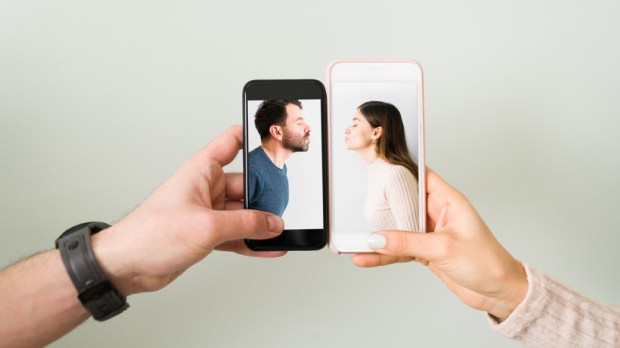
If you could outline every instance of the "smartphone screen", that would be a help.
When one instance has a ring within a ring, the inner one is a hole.
[[[422,71],[419,64],[414,60],[382,61],[337,61],[328,68],[329,94],[331,190],[332,198],[330,248],[336,252],[372,252],[366,242],[369,233],[380,230],[425,231],[423,100]]]
[[[326,116],[326,94],[323,84],[316,80],[253,80],[246,84],[243,91],[244,159],[244,178],[245,208],[267,211],[282,217],[285,223],[285,230],[279,237],[266,240],[245,240],[248,247],[253,250],[263,251],[274,250],[316,250],[326,246],[328,235],[327,153]]]

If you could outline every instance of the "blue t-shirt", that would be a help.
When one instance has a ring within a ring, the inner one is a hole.
[[[289,195],[289,190],[286,163],[281,170],[272,162],[260,146],[248,153],[248,208],[270,212],[281,217],[288,203]]]

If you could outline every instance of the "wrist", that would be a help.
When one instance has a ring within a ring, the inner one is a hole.
[[[497,296],[495,305],[487,312],[500,322],[501,322],[509,317],[516,308],[524,299],[527,293],[529,286],[524,266],[519,262],[515,260],[513,265],[507,273],[505,279],[499,281],[502,285],[503,289]]]
[[[80,301],[92,315],[95,320],[102,321],[109,319],[121,313],[129,307],[125,296],[119,293],[114,285],[103,271],[95,255],[92,245],[92,236],[110,227],[107,223],[100,222],[86,222],[69,228],[57,238],[55,244],[60,253],[64,265],[78,293],[78,297]]]
[[[119,247],[121,245],[117,237],[120,231],[116,224],[103,231],[92,236],[91,241],[94,255],[102,271],[122,296],[127,297],[138,292],[136,285],[136,276],[127,260],[128,255],[122,252]]]

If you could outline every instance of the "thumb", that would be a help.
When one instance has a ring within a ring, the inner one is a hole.
[[[276,215],[256,210],[231,210],[229,211],[211,211],[211,225],[215,227],[214,232],[212,237],[216,245],[233,240],[246,239],[267,239],[276,237],[281,234],[284,228],[284,223],[282,219]]]
[[[432,261],[436,259],[440,253],[442,248],[441,237],[435,233],[428,233],[401,231],[381,231],[371,234],[368,238],[368,245],[375,252],[381,254],[400,257],[413,257]]]

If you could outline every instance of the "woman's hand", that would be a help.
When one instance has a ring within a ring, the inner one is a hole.
[[[500,319],[505,319],[524,298],[528,288],[528,284],[524,268],[496,239],[478,213],[464,195],[449,185],[431,170],[427,168],[427,197],[428,221],[430,233],[415,233],[403,231],[381,231],[371,235],[367,243],[377,254],[358,254],[353,257],[353,263],[361,267],[372,267],[413,260],[429,267],[465,304],[476,309],[485,311]]]

